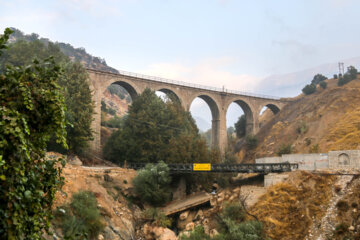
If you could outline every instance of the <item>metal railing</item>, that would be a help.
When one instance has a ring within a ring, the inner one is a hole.
[[[235,90],[231,90],[223,88],[213,87],[199,84],[195,84],[181,81],[173,80],[165,78],[146,75],[144,74],[135,73],[126,71],[118,70],[118,75],[120,75],[142,79],[159,82],[171,84],[188,87],[195,88],[203,90],[207,90],[224,93],[228,93],[238,95],[254,97],[266,99],[276,100],[280,100],[280,98],[275,96],[260,94],[253,93]],[[101,72],[106,73],[116,74],[117,73],[113,73],[94,69],[90,68],[86,68],[89,70]]]
[[[283,163],[279,163],[257,164],[211,164],[211,171],[195,171],[193,168],[193,164],[168,164],[169,169],[171,173],[190,173],[213,172],[217,172],[240,173],[271,173],[288,172],[298,168],[298,164],[291,164],[287,162]],[[130,163],[125,167],[137,170],[144,168],[147,165],[144,163]]]

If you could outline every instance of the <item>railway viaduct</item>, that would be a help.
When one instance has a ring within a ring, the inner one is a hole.
[[[256,134],[259,129],[259,119],[261,109],[266,105],[275,115],[286,105],[287,101],[275,97],[253,94],[237,91],[199,85],[139,74],[122,71],[118,73],[113,73],[90,69],[87,69],[90,81],[90,86],[93,93],[93,99],[95,106],[95,111],[94,120],[92,126],[94,133],[94,139],[91,143],[91,150],[96,154],[101,154],[100,150],[101,126],[101,101],[103,94],[108,86],[112,84],[118,84],[127,90],[133,100],[147,88],[167,94],[171,93],[175,95],[181,103],[185,110],[189,111],[192,101],[198,97],[204,100],[208,105],[211,111],[212,117],[212,146],[217,146],[222,152],[227,144],[226,112],[230,104],[234,102],[238,104],[243,110],[245,115],[247,124],[246,131],[247,134]]]

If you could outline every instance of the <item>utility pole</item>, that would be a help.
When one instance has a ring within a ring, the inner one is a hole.
[[[338,64],[339,68],[339,76],[342,75],[344,75],[344,63],[343,62],[339,62]]]

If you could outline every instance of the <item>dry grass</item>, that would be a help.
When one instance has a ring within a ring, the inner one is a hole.
[[[278,184],[271,187],[267,191],[252,208],[251,212],[257,216],[260,221],[264,222],[266,234],[273,239],[287,239],[291,240],[300,239],[304,239],[312,222],[312,218],[319,219],[323,216],[326,209],[326,205],[331,197],[331,188],[334,178],[332,177],[323,177],[300,171],[291,175],[288,182]]]

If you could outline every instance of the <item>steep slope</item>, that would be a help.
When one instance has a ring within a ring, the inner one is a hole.
[[[358,103],[360,102],[360,75],[358,78],[341,87],[337,86],[337,80],[333,79],[327,80],[329,86],[325,89],[318,87],[315,93],[307,96],[301,95],[295,98],[287,105],[281,111],[265,124],[261,128],[257,135],[259,142],[258,146],[255,151],[244,153],[246,146],[242,147],[240,156],[246,155],[243,160],[252,162],[256,157],[271,156],[275,156],[281,144],[291,144],[294,153],[327,152],[331,150],[348,149],[360,149],[360,107]]]

